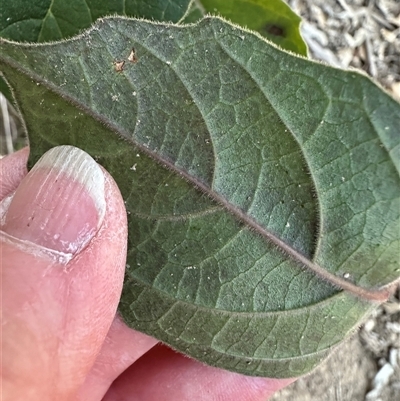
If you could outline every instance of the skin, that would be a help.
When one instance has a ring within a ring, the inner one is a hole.
[[[128,328],[117,315],[116,311],[121,291],[125,264],[127,227],[124,204],[118,189],[112,178],[106,173],[106,193],[107,211],[101,227],[89,244],[65,266],[57,263],[46,255],[36,253],[1,237],[2,322],[2,352],[1,367],[2,393],[4,401],[35,400],[136,401],[194,401],[198,400],[207,401],[265,401],[275,392],[289,384],[296,379],[281,380],[249,377],[207,366],[179,354],[161,344],[155,339]],[[27,173],[26,166],[29,150],[26,148],[0,160],[0,199],[23,187],[22,182]],[[28,207],[32,194],[24,193],[22,204],[18,205],[21,211]],[[54,207],[58,200],[54,197]]]

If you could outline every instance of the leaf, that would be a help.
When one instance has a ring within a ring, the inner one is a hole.
[[[72,36],[87,28],[98,18],[112,14],[140,17],[161,21],[169,21],[176,22],[184,17],[191,1],[187,0],[126,0],[122,2],[118,0],[74,0],[66,2],[62,0],[13,0],[3,4],[0,16],[0,36],[11,40],[27,42],[41,42],[64,39]],[[11,91],[4,80],[0,75],[0,91],[11,104],[15,104]]]
[[[200,14],[210,13],[219,15],[241,26],[255,31],[285,49],[307,57],[307,46],[301,36],[299,28],[301,19],[298,15],[294,13],[288,5],[283,0],[232,0],[228,1],[224,0],[195,0],[184,22],[194,22],[200,19]]]
[[[0,19],[0,36],[11,40],[29,42],[41,42],[58,40],[70,37],[89,27],[98,18],[113,14],[124,16],[137,17],[169,22],[177,22],[186,14],[191,0],[72,0],[68,1],[62,0],[12,0],[4,3]]]
[[[119,310],[128,325],[154,336],[182,352],[210,364],[245,374],[274,377],[293,377],[308,372],[357,327],[369,311],[388,296],[391,286],[399,281],[400,141],[400,105],[367,78],[353,71],[341,71],[281,51],[258,36],[216,18],[206,18],[196,25],[178,26],[107,17],[79,37],[60,43],[41,45],[18,44],[0,41],[0,68],[13,87],[30,136],[31,166],[49,147],[68,143],[86,150],[114,176],[126,202],[129,224],[129,247],[125,282]]]

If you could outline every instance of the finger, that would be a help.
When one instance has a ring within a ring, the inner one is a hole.
[[[1,159],[0,160],[0,200],[1,200],[16,189],[25,175],[27,174],[27,169],[26,165],[29,154],[29,149],[26,147],[21,150],[16,152]]]
[[[90,156],[76,148],[65,146],[51,149],[22,181],[15,193],[5,213],[0,219],[2,223],[0,237],[2,242],[3,330],[2,359],[4,400],[71,400],[83,382],[94,362],[114,317],[122,286],[125,263],[127,235],[125,208],[118,189],[111,177],[98,166]]]
[[[127,327],[125,323],[117,316],[113,322],[94,365],[85,381],[76,398],[77,401],[90,401],[101,400],[114,380],[131,365],[141,357],[159,341],[144,334],[138,332]]]
[[[110,388],[102,401],[155,401],[159,400],[168,401],[230,401],[234,400],[241,401],[265,401],[274,393],[294,381],[296,379],[271,379],[250,377],[207,366],[181,355],[162,345],[157,345],[119,377]]]

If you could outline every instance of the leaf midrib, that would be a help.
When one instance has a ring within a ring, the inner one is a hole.
[[[130,142],[140,150],[162,166],[175,173],[193,185],[197,189],[206,194],[241,222],[268,241],[284,251],[286,255],[299,264],[311,271],[324,280],[341,289],[349,292],[358,297],[372,301],[382,302],[386,300],[390,293],[386,288],[372,289],[368,289],[356,285],[348,281],[329,272],[309,259],[271,232],[262,226],[255,220],[244,212],[238,207],[231,204],[228,200],[211,189],[207,184],[178,167],[169,160],[134,139],[130,133],[110,120],[88,108],[85,103],[81,103],[78,99],[67,94],[62,93],[59,88],[36,73],[25,67],[21,67],[18,63],[4,55],[0,55],[0,60],[2,60],[10,66],[38,82],[49,90],[66,100],[96,120],[104,124]],[[30,49],[28,45],[16,43],[0,38],[0,44],[12,45]],[[180,78],[178,73],[172,68],[172,64],[166,65],[172,69],[178,78]],[[76,41],[82,38],[82,34],[69,41]],[[35,47],[49,46],[45,44],[43,45],[35,45]],[[161,62],[166,63],[155,55]],[[183,81],[181,80],[182,85],[186,87]],[[144,47],[153,54],[145,45]],[[103,18],[102,23],[107,22]]]

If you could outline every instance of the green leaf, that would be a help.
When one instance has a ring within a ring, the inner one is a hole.
[[[3,3],[0,18],[0,36],[11,40],[29,42],[41,42],[59,40],[70,37],[89,27],[98,18],[113,14],[124,16],[137,17],[161,21],[176,22],[183,18],[190,4],[191,0],[72,0],[68,1],[62,0],[14,0]]]
[[[216,18],[206,18],[196,25],[176,26],[110,17],[99,22],[81,36],[62,43],[32,45],[0,42],[0,68],[14,89],[30,136],[31,166],[49,147],[68,143],[86,150],[113,174],[125,199],[129,224],[129,246],[126,275],[119,311],[129,325],[162,340],[180,351],[212,365],[247,374],[274,377],[293,377],[309,371],[358,326],[368,312],[387,297],[391,286],[399,280],[400,148],[400,105],[366,77],[353,71],[342,71],[280,51],[258,36]]]
[[[189,13],[184,22],[194,22],[200,19],[199,14],[203,14],[210,13],[219,15],[243,27],[250,29],[259,33],[284,49],[292,51],[303,56],[307,56],[307,48],[306,44],[302,38],[299,30],[301,19],[298,15],[294,13],[288,5],[283,0],[232,0],[228,1],[224,0],[195,0]]]
[[[89,27],[96,19],[107,15],[116,14],[126,16],[146,18],[154,20],[177,22],[184,17],[192,0],[73,0],[67,2],[63,0],[14,0],[3,3],[0,15],[0,36],[12,40],[26,42],[41,42],[58,40],[70,37]],[[13,96],[7,84],[0,75],[0,91],[10,103],[15,104]]]

